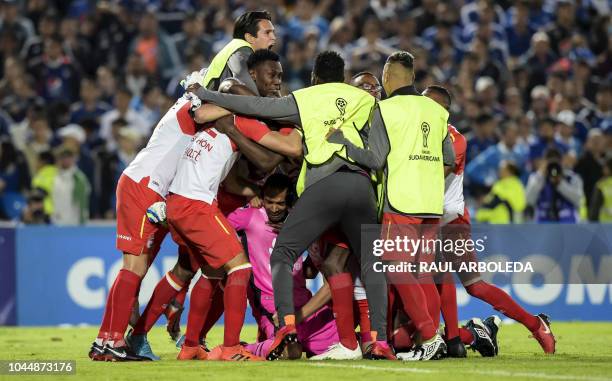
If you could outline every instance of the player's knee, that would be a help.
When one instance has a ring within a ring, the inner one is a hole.
[[[194,272],[193,272],[189,269],[184,268],[177,262],[171,271],[171,273],[181,280],[181,281],[186,282],[190,281],[193,277],[194,276]]]
[[[230,270],[236,267],[241,266],[248,264],[250,265],[248,258],[244,252],[241,252],[225,264],[223,267],[224,270],[229,273]]]
[[[145,276],[149,266],[148,259],[148,255],[144,254],[140,255],[133,255],[124,253],[123,262],[123,269],[127,270],[137,275],[141,278]]]

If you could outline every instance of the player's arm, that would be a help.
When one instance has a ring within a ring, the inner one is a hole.
[[[442,156],[444,168],[445,177],[453,171],[455,167],[455,151],[453,146],[453,142],[450,133],[447,134],[443,141],[442,151]]]
[[[300,310],[296,312],[296,323],[298,324],[316,312],[325,305],[331,300],[331,293],[329,285],[325,279],[323,279],[323,285],[303,307]]]
[[[249,198],[255,197],[259,194],[259,190],[258,186],[239,176],[238,170],[236,164],[230,171],[227,176],[224,180],[223,184],[224,190],[235,195],[242,196]]]
[[[231,112],[223,108],[213,104],[206,103],[200,107],[193,111],[193,118],[196,123],[202,124],[214,121],[227,116],[231,115]]]
[[[366,148],[359,148],[345,138],[341,130],[337,129],[332,130],[326,139],[332,143],[341,144],[345,145],[347,151],[347,155],[356,162],[361,165],[374,170],[381,170],[384,166],[390,150],[390,145],[382,117],[379,109],[377,105],[374,110],[372,119],[365,144]]]
[[[234,95],[211,91],[204,88],[199,88],[193,92],[202,100],[213,103],[237,113],[269,119],[289,123],[296,125],[301,125],[298,108],[294,98],[292,95],[276,98]]]
[[[245,136],[235,127],[235,119],[232,115],[218,120],[215,123],[215,128],[219,131],[225,133],[238,147],[242,154],[244,154],[247,159],[261,170],[267,172],[272,170],[283,160],[283,156],[271,151],[265,147],[259,144]]]

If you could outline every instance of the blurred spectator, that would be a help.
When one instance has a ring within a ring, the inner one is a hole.
[[[142,136],[149,136],[151,126],[147,122],[137,111],[130,107],[130,103],[132,98],[132,93],[126,88],[121,88],[117,90],[114,104],[115,108],[112,110],[104,114],[101,118],[100,136],[107,141],[107,148],[113,150],[116,146],[116,142],[112,134],[112,123],[117,119],[125,119],[129,125],[139,131]]]
[[[71,106],[70,123],[78,124],[87,119],[93,119],[99,123],[102,115],[111,109],[110,105],[100,100],[100,91],[93,78],[84,77],[81,81],[80,88],[80,101],[75,103]]]
[[[509,21],[509,25],[507,25],[505,30],[508,42],[509,53],[511,57],[516,58],[520,57],[528,51],[531,43],[531,39],[536,30],[530,23],[529,16],[530,16],[529,1],[523,0],[518,0],[512,10],[511,18]]]
[[[536,86],[531,90],[530,97],[531,102],[530,103],[531,106],[527,113],[528,117],[535,122],[551,115],[549,110],[550,104],[550,91],[547,87],[543,86]]]
[[[175,35],[174,40],[175,45],[182,62],[187,64],[188,60],[188,56],[192,54],[201,54],[209,60],[211,59],[213,42],[212,36],[207,35],[205,32],[205,19],[203,15],[198,13],[199,14],[188,14],[184,19],[182,23],[182,32]]]
[[[166,33],[159,29],[158,22],[154,13],[145,13],[141,18],[139,23],[138,34],[131,43],[130,52],[136,52],[142,56],[146,70],[151,75],[159,75],[166,81],[170,80],[176,73],[180,66],[180,60],[173,41]]]
[[[72,103],[78,100],[80,79],[76,68],[71,62],[69,58],[63,53],[62,40],[59,36],[55,35],[45,41],[44,52],[41,62],[33,67],[32,71],[37,81],[38,94],[48,101],[66,101]]]
[[[591,205],[589,203],[589,212],[588,216],[590,221],[605,223],[612,223],[612,158],[607,161],[605,168],[604,169],[604,177],[597,182],[593,192]]]
[[[160,110],[161,112],[161,106],[164,100],[164,95],[161,89],[156,84],[148,84],[143,90],[143,94],[134,107],[134,108],[146,122],[150,126],[155,126],[161,117]],[[148,137],[148,131],[146,135],[140,135]]]
[[[152,81],[153,76],[148,73],[144,63],[143,57],[138,53],[132,53],[127,62],[125,76],[123,80],[126,86],[132,93],[135,98],[141,98],[143,90],[148,83]]]
[[[134,158],[138,152],[142,137],[135,130],[125,127],[121,127],[118,132],[118,145],[116,150],[111,152],[102,152],[99,161],[101,165],[99,178],[100,186],[100,213],[105,218],[115,218],[115,190],[120,176],[123,171]]]
[[[436,9],[437,1],[433,0],[421,0],[421,6],[414,9],[411,15],[416,21],[416,31],[419,36],[429,27],[433,26],[436,21]]]
[[[492,78],[485,76],[480,78],[476,81],[475,88],[475,93],[478,101],[481,107],[481,112],[491,114],[497,118],[502,118],[504,115],[502,106],[498,103],[498,94],[497,85]]]
[[[551,47],[556,54],[560,54],[563,45],[570,39],[574,30],[575,18],[575,6],[573,0],[556,0],[555,20],[548,28],[547,33],[550,39]]]
[[[499,179],[493,186],[490,193],[485,197],[484,202],[477,211],[475,218],[479,223],[501,224],[518,223],[522,223],[522,214],[527,204],[526,199],[524,186],[520,179],[520,170],[514,163],[501,161],[499,171]]]
[[[45,202],[45,212],[51,216],[51,221],[57,225],[78,225],[86,222],[89,212],[89,194],[91,190],[89,181],[76,165],[77,154],[71,146],[63,145],[55,149],[56,164],[45,154],[41,155],[41,166],[33,180],[33,186],[44,190],[47,195]]]
[[[98,88],[100,92],[100,100],[108,104],[113,104],[115,94],[117,90],[117,81],[112,71],[109,67],[105,66],[100,66],[96,72],[96,83]]]
[[[45,194],[44,190],[40,189],[34,189],[30,191],[27,197],[27,202],[26,206],[23,211],[21,216],[21,220],[24,224],[29,225],[46,225],[50,224],[51,220],[49,215],[45,213],[44,206],[44,202]]]
[[[326,39],[329,31],[329,23],[317,13],[316,4],[314,0],[297,0],[294,9],[294,15],[287,22],[287,32],[289,40],[302,40],[310,28],[316,30],[321,39]]]
[[[33,68],[41,61],[43,53],[45,41],[58,33],[58,23],[59,23],[57,15],[50,13],[46,13],[38,20],[38,35],[33,35],[28,38],[23,47],[20,54],[21,58],[28,68]]]
[[[468,163],[470,162],[487,149],[497,143],[497,140],[495,135],[496,123],[492,116],[484,114],[477,117],[470,133],[468,133],[467,140],[467,144],[466,159]]]
[[[555,222],[562,223],[575,223],[579,221],[579,213],[578,213],[583,195],[583,186],[582,181],[578,175],[572,171],[562,166],[561,162],[562,156],[560,152],[554,148],[548,150],[545,154],[545,159],[540,162],[538,170],[530,175],[526,188],[527,203],[535,209],[535,221],[539,223]]]
[[[602,132],[598,129],[593,129],[589,131],[587,140],[584,146],[584,152],[580,157],[575,167],[575,172],[580,176],[583,181],[583,188],[587,207],[591,206],[591,199],[596,183],[602,178],[605,165],[606,157],[605,147],[606,142]]]
[[[580,155],[582,150],[580,141],[574,137],[574,133],[575,115],[573,111],[567,110],[563,110],[556,116],[557,122],[555,139],[563,146],[564,146],[575,155]]]
[[[606,131],[612,129],[612,85],[608,83],[606,84],[601,84],[597,90],[595,98],[596,102],[595,107],[591,108],[583,108],[578,115],[578,119],[585,122],[584,130],[588,131],[588,129],[595,128],[601,129],[602,131]]]
[[[0,109],[0,140],[4,137],[9,137],[10,135],[11,124],[13,123],[11,118],[4,110]]]
[[[0,143],[0,219],[12,219],[18,217],[14,208],[14,203],[23,202],[23,195],[30,187],[30,173],[27,162],[22,152],[18,151],[10,140],[4,138]]]
[[[0,106],[10,115],[14,122],[21,122],[26,116],[28,108],[31,104],[42,101],[36,94],[32,86],[32,82],[29,77],[25,76],[14,78],[9,79],[11,93],[4,97]]]
[[[53,134],[51,130],[44,114],[35,114],[29,125],[29,135],[27,143],[24,147],[23,151],[28,163],[30,173],[35,173],[39,166],[38,159],[41,153],[51,150]]]
[[[329,38],[324,49],[336,51],[338,53],[348,62],[351,56],[350,54],[354,40],[355,28],[354,24],[348,18],[342,17],[337,17],[330,23],[330,29]],[[300,40],[289,41],[287,49],[287,56],[291,48],[291,44],[299,44]]]
[[[305,55],[303,42],[299,41],[290,41],[288,44],[286,57],[287,61],[283,66],[283,85],[286,86],[289,92],[303,88],[310,85],[311,75],[311,69]]]
[[[380,34],[381,28],[380,22],[376,18],[372,17],[367,19],[363,27],[363,36],[356,41],[352,52],[351,63],[351,68],[357,72],[365,70],[369,70],[380,73],[386,59],[394,50],[383,41]]]
[[[529,158],[532,163],[532,166],[537,166],[537,160],[543,157],[545,152],[549,149],[554,148],[560,152],[563,153],[567,151],[567,147],[555,139],[555,130],[556,122],[551,118],[543,118],[537,124],[537,135],[534,143],[531,144],[529,148]]]
[[[531,39],[531,47],[526,56],[526,65],[530,73],[529,78],[530,87],[533,87],[537,85],[542,85],[546,83],[547,70],[556,60],[556,55],[551,51],[550,44],[550,40],[547,34],[543,32],[536,32]]]
[[[486,187],[491,187],[497,180],[498,172],[502,162],[510,162],[519,168],[524,168],[527,162],[529,151],[527,146],[518,141],[518,128],[515,122],[506,122],[502,127],[503,134],[500,142],[495,145],[490,146],[468,163],[465,170],[467,177],[471,183]]]
[[[32,22],[28,18],[24,17],[19,14],[19,2],[15,0],[2,0],[0,3],[0,36],[6,32],[11,32],[15,37],[17,48],[21,49],[25,43],[25,42],[30,36],[34,35],[34,28]]]
[[[180,85],[180,81],[184,79],[187,75],[195,71],[199,71],[203,68],[208,66],[208,62],[202,54],[198,53],[190,53],[186,59],[186,66],[183,71],[179,72],[176,76],[169,81],[165,90],[167,95],[174,99],[179,98],[184,92],[183,88]]]
[[[79,21],[75,18],[66,18],[61,21],[60,28],[60,32],[63,42],[63,47],[66,54],[77,67],[88,75],[93,75],[98,64],[95,60],[91,60],[92,47],[86,39],[79,35]]]

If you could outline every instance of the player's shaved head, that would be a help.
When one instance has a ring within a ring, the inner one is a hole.
[[[388,57],[383,70],[383,86],[388,95],[389,95],[397,89],[401,87],[414,85],[414,57],[411,53],[404,51],[397,51]]]
[[[450,109],[452,98],[450,93],[445,87],[437,85],[432,85],[427,87],[423,93],[423,95],[428,97],[435,101],[443,107],[448,110]]]

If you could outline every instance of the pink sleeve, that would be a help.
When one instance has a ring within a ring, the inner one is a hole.
[[[230,224],[236,231],[245,230],[248,226],[252,216],[253,208],[241,208],[237,209],[233,212],[228,215],[227,219]]]

